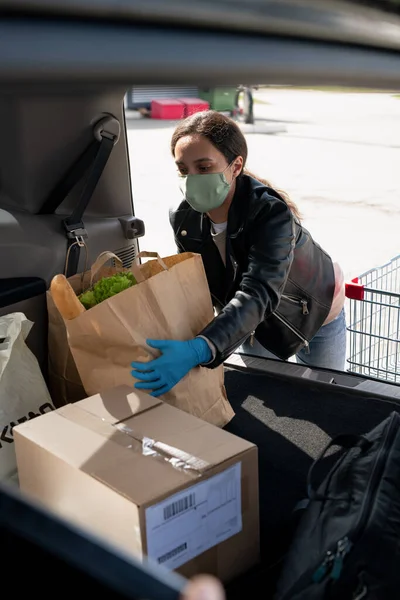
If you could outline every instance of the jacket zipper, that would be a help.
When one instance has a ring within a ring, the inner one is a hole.
[[[253,347],[254,345],[255,334],[255,330],[251,332],[250,337],[250,346]]]
[[[309,342],[302,336],[296,331],[296,329],[291,326],[285,319],[275,312],[273,314],[301,340],[306,350],[306,353],[309,354],[310,352],[309,346]],[[282,296],[292,301],[303,305],[303,314],[309,314],[307,306],[307,301],[298,299],[295,300],[287,296]],[[250,346],[253,347],[254,345],[255,334],[255,330],[250,333]],[[216,300],[221,304],[223,304],[216,296],[212,294],[212,297]],[[304,306],[303,301],[305,304]]]
[[[309,354],[310,352],[309,346],[309,342],[283,317],[276,312],[273,312],[274,316],[279,320],[297,336],[302,342],[306,350],[306,353]]]
[[[229,234],[229,238],[232,239],[236,239],[240,233],[242,233],[244,226],[242,225],[236,232]]]
[[[397,414],[392,416],[387,429],[383,443],[376,458],[368,483],[359,518],[354,528],[350,533],[339,540],[331,549],[326,552],[322,562],[314,569],[309,571],[300,578],[283,598],[288,600],[294,591],[298,588],[298,584],[308,583],[311,575],[312,582],[319,583],[328,575],[333,581],[338,580],[341,574],[344,560],[357,540],[369,517],[371,504],[375,496],[376,487],[382,474],[382,470],[385,463],[387,449],[391,446],[394,436],[396,430],[394,424]]]
[[[281,294],[283,295],[281,297],[295,304],[302,306],[302,311],[303,315],[309,315],[308,302],[306,299],[302,299],[292,295]]]
[[[224,306],[224,304],[227,304],[223,302],[217,297],[213,294],[211,294],[212,298],[221,305]]]

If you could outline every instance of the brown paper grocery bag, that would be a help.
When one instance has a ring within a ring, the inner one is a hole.
[[[50,292],[47,292],[47,305],[49,325],[48,328],[48,386],[54,405],[58,408],[63,405],[76,402],[88,397],[83,386],[68,344],[67,333],[64,321],[56,307],[52,299]]]
[[[172,256],[162,259],[156,253],[140,253],[140,257],[157,257],[142,265],[133,265],[131,269],[139,283],[92,308],[73,320],[65,321],[68,343],[78,372],[87,395],[92,395],[121,384],[133,385],[135,381],[131,376],[131,361],[150,360],[160,354],[146,345],[146,339],[164,339],[187,340],[197,335],[213,318],[213,307],[201,256],[189,253]],[[220,427],[226,425],[235,415],[227,399],[224,384],[223,365],[215,369],[195,368],[168,393],[161,397],[165,402]],[[87,273],[69,279],[77,294],[93,281],[95,273],[104,276],[104,268],[99,269],[100,257],[96,267]],[[107,275],[122,269],[121,265],[107,270]]]
[[[52,299],[51,292],[47,291],[47,305],[49,326],[48,331],[48,386],[54,405],[58,407],[69,403],[73,403],[88,397],[84,388],[68,344],[67,332],[64,320],[57,309]],[[77,294],[88,288],[96,280],[123,270],[121,260],[111,252],[103,252],[97,259],[90,270],[83,274],[75,275],[68,280]],[[105,267],[105,263],[113,258],[117,263],[116,267]]]

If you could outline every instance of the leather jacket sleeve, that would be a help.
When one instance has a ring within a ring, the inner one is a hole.
[[[253,224],[249,231],[250,246],[247,269],[243,273],[239,288],[235,295],[216,317],[200,334],[211,341],[216,349],[214,360],[205,366],[215,368],[221,364],[244,342],[263,320],[277,308],[291,267],[295,245],[294,222],[291,211],[283,200],[272,197],[266,193],[266,202],[262,204],[257,214],[248,216]]]

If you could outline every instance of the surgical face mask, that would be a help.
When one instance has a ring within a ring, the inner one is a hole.
[[[201,213],[206,213],[221,206],[226,199],[231,185],[227,181],[225,177],[225,171],[232,165],[228,165],[227,169],[219,173],[191,174],[184,176],[180,176],[180,187],[185,199],[194,210]]]

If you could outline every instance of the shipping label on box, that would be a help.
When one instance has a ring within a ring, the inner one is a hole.
[[[193,485],[161,502],[146,509],[145,516],[146,520],[147,550],[148,556],[164,566],[175,569],[209,549],[242,531],[241,487],[241,462],[235,465],[203,482]]]

